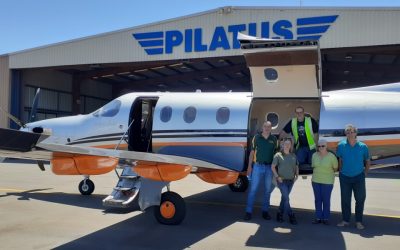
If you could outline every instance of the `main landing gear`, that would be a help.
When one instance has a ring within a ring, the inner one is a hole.
[[[154,207],[154,213],[155,217],[159,223],[169,225],[177,225],[181,223],[185,217],[186,212],[186,208],[185,203],[182,197],[175,192],[167,191],[162,194],[161,198],[160,205]]]
[[[249,180],[248,180],[247,176],[243,175],[239,175],[238,178],[235,183],[231,184],[229,184],[229,188],[234,192],[245,192],[247,189],[249,184]]]
[[[94,182],[90,180],[89,177],[85,177],[79,184],[79,190],[82,195],[91,195],[93,192],[95,188]]]

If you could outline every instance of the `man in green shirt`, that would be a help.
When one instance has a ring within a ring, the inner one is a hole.
[[[249,157],[248,167],[247,171],[247,175],[251,177],[250,188],[247,201],[246,212],[244,219],[246,220],[250,220],[252,216],[253,205],[259,184],[263,177],[265,180],[265,190],[262,208],[262,215],[264,219],[268,220],[272,219],[271,218],[268,212],[270,204],[270,197],[272,190],[272,176],[271,165],[273,158],[273,156],[277,148],[277,141],[276,137],[271,134],[272,126],[271,122],[267,121],[263,123],[263,129],[261,134],[255,135],[252,141],[251,150]]]

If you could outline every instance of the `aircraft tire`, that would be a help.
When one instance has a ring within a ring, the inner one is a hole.
[[[89,179],[86,179],[86,186],[85,184],[85,180],[82,180],[79,184],[79,190],[82,195],[91,195],[93,192],[95,188],[94,182]]]
[[[154,206],[154,215],[157,221],[162,224],[169,225],[177,225],[181,223],[185,217],[186,212],[186,208],[184,200],[180,195],[174,192],[164,192],[161,197],[161,201],[159,206]]]
[[[234,192],[245,192],[247,190],[249,183],[249,181],[247,177],[248,176],[240,175],[239,174],[238,178],[235,183],[229,184],[229,188]]]

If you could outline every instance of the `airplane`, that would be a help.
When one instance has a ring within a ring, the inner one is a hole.
[[[327,139],[329,150],[335,150],[338,142],[345,138],[344,127],[350,122],[358,127],[358,138],[369,146],[372,160],[400,155],[400,118],[396,115],[400,108],[400,93],[369,90],[346,90],[322,92],[320,52],[318,41],[278,41],[245,36],[240,39],[242,51],[250,71],[252,82],[252,92],[229,93],[129,93],[117,98],[90,114],[56,118],[22,124],[20,130],[0,128],[0,157],[35,159],[43,170],[43,161],[50,161],[52,171],[57,175],[81,175],[85,178],[79,185],[79,191],[86,196],[94,192],[94,184],[88,177],[115,171],[120,179],[110,196],[103,200],[104,205],[127,207],[138,194],[140,209],[154,208],[154,214],[158,222],[169,225],[181,224],[186,214],[185,200],[178,194],[170,190],[169,183],[184,178],[190,173],[209,183],[228,184],[233,191],[244,192],[249,184],[245,174],[251,140],[265,120],[271,121],[273,128],[272,133],[277,135],[292,117],[297,106],[303,106],[306,112],[319,122],[319,132],[313,136]],[[123,169],[121,174],[116,168]]]

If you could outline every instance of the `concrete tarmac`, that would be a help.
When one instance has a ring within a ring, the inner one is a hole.
[[[396,168],[375,170],[367,177],[367,199],[365,205],[364,230],[356,230],[353,221],[350,227],[339,228],[335,225],[341,220],[339,183],[337,177],[332,195],[332,212],[331,225],[311,225],[314,214],[314,200],[311,184],[311,178],[300,179],[296,182],[291,195],[291,204],[298,218],[298,225],[290,225],[287,221],[280,223],[275,221],[276,206],[281,198],[278,188],[273,191],[271,199],[271,214],[274,220],[268,221],[261,218],[261,191],[256,203],[253,219],[249,221],[243,221],[247,193],[233,193],[226,186],[207,184],[193,175],[171,184],[171,189],[185,197],[187,212],[186,217],[182,224],[177,226],[167,226],[159,224],[155,219],[151,209],[144,212],[138,211],[136,206],[130,209],[107,209],[102,206],[102,200],[111,192],[117,181],[114,173],[91,177],[97,188],[92,196],[81,196],[77,187],[82,178],[75,176],[57,176],[52,173],[48,164],[44,173],[35,165],[10,161],[0,165],[0,249],[75,249],[79,248],[92,249],[247,249],[255,248],[274,249],[398,249],[400,244],[400,169]]]

